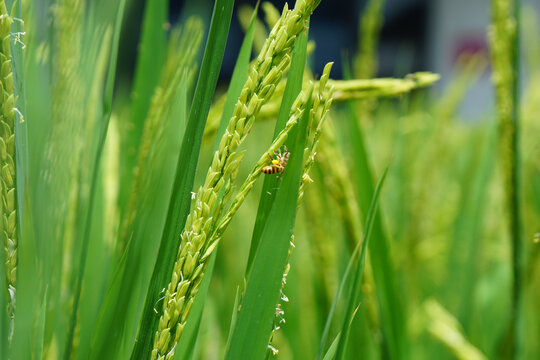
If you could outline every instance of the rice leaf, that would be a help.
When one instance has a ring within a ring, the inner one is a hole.
[[[303,150],[305,146],[309,112],[311,101],[311,96],[308,101],[303,115],[299,123],[294,129],[289,138],[294,140],[289,149],[291,154],[287,170],[283,176],[283,181],[278,192],[273,206],[268,215],[268,220],[261,234],[260,242],[254,257],[252,268],[248,278],[245,294],[240,305],[237,321],[232,333],[230,345],[224,359],[261,359],[265,356],[270,335],[283,274],[285,267],[295,220],[300,182],[303,169]]]
[[[149,280],[158,246],[158,241],[163,229],[175,174],[174,168],[178,159],[173,156],[165,156],[165,154],[179,154],[181,145],[178,135],[184,133],[187,104],[187,80],[184,74],[179,81],[177,99],[171,107],[170,116],[160,120],[163,134],[152,151],[153,155],[147,162],[145,169],[145,176],[140,191],[143,195],[137,204],[140,211],[135,218],[130,241],[116,269],[102,306],[98,324],[93,334],[92,357],[97,358],[126,358],[129,354],[137,327],[143,300]],[[120,342],[128,349],[120,349]],[[124,324],[120,328],[114,324]]]
[[[324,360],[331,360],[335,359],[336,351],[337,351],[337,347],[339,343],[340,339],[340,334],[338,334],[328,349],[323,359]]]
[[[241,299],[240,287],[237,287],[237,289],[235,295],[232,314],[229,329],[228,336],[225,349],[226,348],[227,350],[230,346],[234,328],[235,328],[238,316],[238,310]]]
[[[102,121],[98,143],[92,168],[88,208],[84,226],[84,230],[81,248],[78,272],[74,288],[74,296],[73,305],[70,317],[68,335],[64,351],[64,358],[69,359],[71,355],[73,340],[78,314],[78,308],[87,257],[88,248],[92,226],[91,222],[93,211],[93,205],[97,195],[97,190],[101,160],[111,114],[114,84],[115,78],[118,54],[118,49],[121,27],[125,8],[126,0],[120,0],[117,13],[111,46],[108,70],[103,97],[103,106]]]
[[[150,194],[151,199],[143,202],[144,211],[138,219],[129,248],[122,258],[122,262],[116,273],[102,305],[99,326],[95,328],[92,349],[92,358],[98,359],[109,358],[125,358],[129,356],[136,331],[144,297],[157,250],[156,242],[148,241],[149,238],[158,238],[162,232],[172,187],[174,172],[167,172],[176,162],[175,157],[165,157],[168,161],[163,164],[156,164],[147,170],[155,175],[151,184],[155,189]],[[169,145],[162,153],[179,153],[180,144]],[[170,137],[176,136],[178,124],[174,124],[174,130],[169,130]],[[171,139],[165,138],[160,141],[170,143]]]
[[[273,137],[275,138],[284,127],[287,121],[294,100],[301,91],[307,51],[308,29],[300,35],[296,41],[292,56],[291,65],[286,87],[284,92],[275,127]],[[261,235],[276,197],[279,179],[271,177],[265,177],[261,194],[251,241],[250,251],[248,259],[246,274],[246,279],[250,271],[260,240]]]
[[[351,328],[352,321],[356,313],[357,307],[360,302],[362,297],[361,290],[361,283],[367,248],[373,227],[375,217],[376,218],[378,202],[381,190],[388,172],[388,165],[382,175],[376,187],[370,204],[365,223],[363,240],[361,246],[359,259],[355,263],[354,267],[356,271],[349,297],[343,322],[339,344],[337,348],[336,359],[344,359],[345,357],[348,339]],[[351,260],[356,258],[353,253]]]
[[[136,150],[140,142],[151,99],[159,80],[166,53],[166,33],[164,25],[168,17],[168,0],[147,0],[145,8],[140,41],[134,78],[130,118],[129,131],[125,139],[124,147],[131,151],[122,151],[124,163],[122,174],[126,178],[121,181],[123,185],[120,189],[120,203],[126,201],[130,189],[129,184],[132,177],[132,170],[136,162]]]
[[[369,245],[370,256],[376,288],[377,297],[381,315],[384,339],[383,344],[392,359],[407,358],[408,351],[407,347],[406,320],[403,301],[396,287],[395,275],[389,249],[389,242],[381,218],[380,210],[373,220],[373,240]],[[362,221],[366,222],[369,210],[368,205],[374,194],[373,175],[369,162],[363,134],[353,105],[349,102],[349,112],[348,131],[351,137],[355,179],[358,197],[358,204],[361,211]]]
[[[175,179],[168,212],[155,266],[145,300],[142,317],[135,345],[131,355],[132,359],[146,358],[150,355],[154,333],[159,318],[154,311],[154,307],[161,295],[161,290],[167,286],[174,264],[180,241],[180,234],[188,214],[191,201],[191,195],[204,127],[216,85],[226,43],[234,1],[230,0],[216,0],[201,70],[199,75],[177,166]]]
[[[132,111],[131,116],[131,120],[135,127],[135,134],[131,134],[129,138],[137,140],[141,137],[142,125],[148,111],[153,92],[158,83],[166,51],[166,33],[164,28],[164,24],[167,19],[168,7],[168,2],[164,0],[148,0],[145,7],[141,38],[138,48],[138,52],[137,63],[134,78]]]

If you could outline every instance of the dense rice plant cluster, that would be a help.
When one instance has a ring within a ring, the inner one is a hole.
[[[539,79],[540,49],[537,23],[531,10],[521,18],[519,1],[494,0],[491,4],[493,22],[488,31],[491,52],[459,60],[456,76],[439,96],[429,89],[440,76],[423,70],[395,78],[378,78],[378,39],[384,24],[385,0],[369,0],[359,17],[359,44],[343,62],[344,79],[336,79],[331,61],[322,69],[311,67],[310,57],[326,50],[310,38],[311,17],[322,0],[298,0],[279,9],[268,2],[235,8],[232,0],[215,0],[209,25],[197,11],[212,11],[204,2],[189,1],[178,23],[170,24],[169,0],[144,1],[144,11],[139,19],[135,1],[58,0],[49,2],[0,0],[0,225],[4,248],[0,253],[0,359],[357,359],[430,359],[440,357],[463,359],[530,359],[539,358],[540,310],[536,296],[539,290],[540,174],[537,113],[540,94],[537,80],[524,83],[522,93],[518,92],[520,55],[531,79]],[[491,60],[496,108],[473,126],[462,119],[458,109],[470,86],[488,69]],[[218,82],[231,22],[239,18],[245,34],[230,82]],[[126,68],[127,58],[134,58],[133,74]],[[136,49],[128,49],[132,36],[139,42]]]

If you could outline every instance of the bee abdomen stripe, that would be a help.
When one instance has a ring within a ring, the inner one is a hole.
[[[262,167],[261,171],[266,174],[274,174],[282,171],[282,167],[278,166],[267,166],[263,168]]]

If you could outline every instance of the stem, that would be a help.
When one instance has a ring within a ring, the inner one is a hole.
[[[512,120],[513,131],[509,140],[510,146],[510,165],[506,176],[509,180],[508,195],[508,204],[510,215],[510,228],[512,251],[513,287],[512,291],[511,334],[512,339],[511,358],[517,358],[518,342],[517,330],[519,326],[522,294],[522,251],[523,245],[521,241],[520,212],[519,189],[520,182],[519,173],[519,76],[520,69],[519,62],[520,43],[519,45],[520,33],[520,0],[514,0],[514,14],[516,30],[512,42],[512,67],[514,73],[512,79],[512,95],[513,99]]]

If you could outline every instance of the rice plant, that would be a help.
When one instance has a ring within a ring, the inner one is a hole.
[[[430,359],[436,357],[464,359],[539,359],[540,309],[536,300],[539,289],[540,171],[538,132],[540,41],[537,17],[514,0],[493,0],[491,5],[493,22],[488,31],[492,56],[464,58],[462,70],[440,96],[429,89],[440,77],[427,69],[398,78],[376,78],[378,64],[377,47],[386,1],[370,0],[360,18],[358,48],[318,69],[309,66],[313,51],[325,51],[310,38],[311,18],[323,0],[300,0],[277,8],[266,2],[235,9],[233,0],[215,0],[207,19],[186,10],[175,23],[169,23],[169,1],[145,1],[136,51],[127,47],[136,1],[71,0],[29,1],[0,0],[0,182],[2,243],[0,274],[0,359],[377,359]],[[467,90],[492,62],[497,108],[474,126],[461,120],[458,109]],[[231,21],[239,21],[245,31],[230,80],[220,81]],[[337,79],[332,70],[337,62],[343,64],[344,79]],[[520,65],[525,67],[531,80],[525,83],[520,78]],[[125,75],[129,57],[134,57],[133,74]]]

